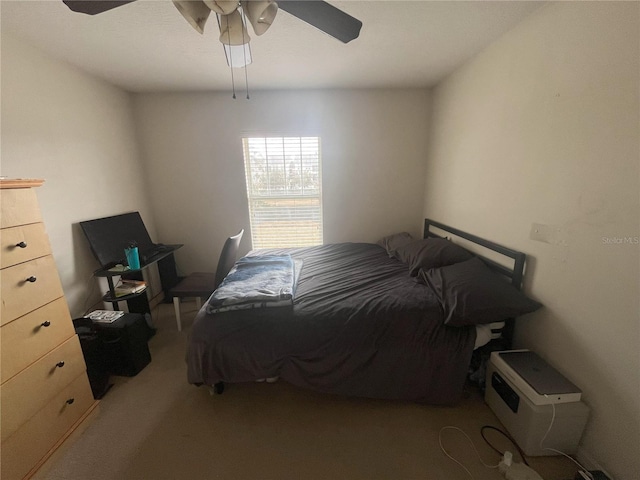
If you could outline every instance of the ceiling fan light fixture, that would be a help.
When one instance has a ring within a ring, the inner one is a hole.
[[[205,24],[211,11],[209,7],[201,1],[172,0],[177,9],[195,30],[202,34],[204,33]]]
[[[241,2],[242,8],[251,24],[256,35],[261,35],[266,32],[273,22],[276,16],[278,9],[278,4],[272,0],[266,0],[262,1],[256,0],[246,0]]]
[[[222,44],[233,46],[243,45],[249,43],[250,39],[247,29],[242,16],[238,10],[237,10],[228,15],[220,15],[219,19],[220,35],[219,39]]]
[[[239,4],[238,0],[203,0],[206,5],[214,12],[221,15],[227,15],[232,13],[237,9]]]
[[[247,43],[242,45],[231,45],[223,44],[224,49],[227,63],[229,67],[236,68],[242,68],[252,63],[252,59],[250,45],[251,44]]]

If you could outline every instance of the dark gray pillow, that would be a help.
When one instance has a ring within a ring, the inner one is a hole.
[[[473,257],[473,254],[467,250],[443,238],[428,238],[411,242],[400,247],[395,250],[394,256],[409,266],[410,276],[417,276],[421,269],[425,270],[446,266],[465,261]]]
[[[377,244],[383,247],[387,252],[390,257],[394,257],[395,250],[415,240],[413,238],[409,233],[405,232],[401,232],[387,236],[379,240]]]
[[[444,323],[451,326],[463,326],[490,323],[504,320],[535,311],[541,307],[540,303],[529,298],[513,286],[491,271],[478,257],[450,266],[428,270],[422,270],[419,276],[420,280],[431,288],[438,298],[444,312]]]

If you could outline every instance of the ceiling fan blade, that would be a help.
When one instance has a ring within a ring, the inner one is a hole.
[[[64,3],[73,11],[90,15],[95,15],[132,2],[136,0],[63,0]]]
[[[314,0],[277,0],[278,6],[281,9],[345,43],[347,43],[358,37],[362,26],[362,22],[324,1]]]

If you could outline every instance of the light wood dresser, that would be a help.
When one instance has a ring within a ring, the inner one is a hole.
[[[22,479],[32,476],[93,410],[98,402],[94,401],[79,340],[75,332],[39,209],[35,188],[42,184],[43,180],[0,180],[0,265],[1,299],[0,322],[0,416],[1,452],[0,477],[4,480]]]

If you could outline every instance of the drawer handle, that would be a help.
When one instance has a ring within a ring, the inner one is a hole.
[[[48,321],[43,322],[41,325],[42,327],[46,327],[45,328],[50,326],[51,324],[51,322],[47,320]]]
[[[56,367],[60,368],[64,367],[65,363],[64,361],[61,361],[56,364]]]
[[[32,283],[36,282],[37,278],[35,276],[31,276],[27,278],[26,281]]]
[[[75,399],[73,398],[69,398],[71,399],[66,400],[66,404],[70,405],[74,403]]]
[[[23,241],[22,241],[14,246],[21,248],[25,248],[27,247],[27,243],[26,243]]]

